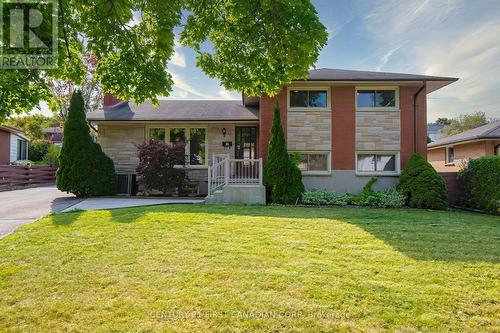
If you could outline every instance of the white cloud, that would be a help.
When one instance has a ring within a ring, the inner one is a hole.
[[[222,86],[218,93],[218,97],[225,100],[232,100],[239,99],[242,97],[233,92],[231,92],[227,90],[223,87]]]
[[[489,117],[500,116],[500,95],[496,93],[500,87],[498,76],[500,72],[500,7],[479,2],[451,1],[432,1],[426,0],[409,2],[392,0],[381,3],[374,10],[364,17],[366,29],[379,47],[374,53],[379,57],[379,69],[385,66],[396,72],[400,67],[413,72],[431,75],[459,77],[459,81],[429,96],[428,111],[428,119],[433,120],[440,116],[454,117],[464,113],[476,111],[485,111]],[[399,67],[395,67],[396,62]]]
[[[194,86],[190,84],[180,75],[175,73],[171,73],[174,82],[173,93],[168,97],[172,99],[175,98],[171,95],[175,94],[183,99],[209,99],[213,97],[201,91]]]
[[[171,64],[177,66],[181,68],[185,68],[186,66],[186,58],[184,54],[180,49],[183,46],[178,42],[177,38],[175,41],[174,52],[171,59],[170,58],[169,64]]]
[[[402,46],[397,46],[391,49],[383,55],[382,56],[380,60],[380,64],[378,65],[376,69],[377,71],[381,71],[382,69],[387,63],[394,53],[398,51],[401,47]]]

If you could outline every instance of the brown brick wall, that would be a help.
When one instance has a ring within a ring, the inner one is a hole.
[[[265,95],[261,97],[260,102],[260,106],[259,115],[260,119],[259,126],[259,157],[261,157],[265,160],[267,160],[268,149],[269,141],[271,137],[271,130],[274,111],[277,102],[279,103],[282,123],[284,129],[286,134],[287,126],[287,89],[283,89],[277,96],[271,97]]]
[[[428,160],[438,172],[455,172],[459,171],[467,160],[485,156],[492,155],[493,151],[489,152],[489,146],[492,141],[481,141],[477,142],[473,142],[459,145],[454,145],[454,164],[450,165],[445,165],[445,147],[428,150]]]
[[[351,87],[332,87],[331,92],[332,116],[332,169],[341,170],[355,170],[355,133],[356,129],[355,124],[355,89],[352,85]]]
[[[399,88],[400,102],[400,117],[401,139],[401,151],[400,155],[401,159],[401,167],[403,167],[414,152],[415,151],[414,138],[414,128],[413,95],[418,91],[419,87],[403,87],[405,86]],[[425,156],[427,155],[427,120],[426,91],[424,87],[424,90],[420,92],[417,102],[416,118],[417,122],[416,139],[416,151]]]

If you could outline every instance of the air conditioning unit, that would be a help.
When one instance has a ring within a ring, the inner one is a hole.
[[[137,188],[138,188],[135,174],[118,174],[117,177],[117,194],[135,196],[137,193]]]

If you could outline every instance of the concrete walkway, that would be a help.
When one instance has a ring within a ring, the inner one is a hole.
[[[68,212],[74,210],[92,210],[107,209],[122,208],[154,205],[171,204],[202,204],[206,201],[204,199],[194,198],[193,199],[189,198],[121,198],[117,197],[109,198],[89,198],[82,201],[63,210],[63,212]]]
[[[5,236],[13,232],[18,227],[25,224],[31,223],[53,212],[59,212],[81,201],[72,195],[60,191],[53,185],[45,186],[9,191],[0,192],[0,238]]]

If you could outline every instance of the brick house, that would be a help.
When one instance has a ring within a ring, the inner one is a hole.
[[[459,171],[462,165],[471,159],[487,156],[500,155],[500,120],[496,120],[482,126],[451,136],[445,137],[428,144],[428,160],[438,172],[455,172]]]
[[[212,160],[218,155],[225,154],[231,159],[266,160],[274,107],[279,104],[287,141],[288,151],[300,153],[303,181],[307,188],[329,188],[339,193],[358,192],[372,176],[379,176],[378,189],[396,184],[401,169],[412,153],[417,152],[427,155],[427,95],[457,80],[453,78],[406,74],[328,69],[310,70],[307,79],[294,81],[274,97],[267,96],[253,97],[242,94],[242,101],[160,101],[160,107],[153,108],[148,102],[139,105],[118,100],[111,95],[106,95],[103,109],[88,114],[87,119],[98,127],[98,140],[104,151],[114,160],[117,173],[133,174],[138,161],[136,155],[136,145],[150,139],[158,139],[173,142],[183,141],[187,143],[186,150],[189,178],[199,183],[199,193],[206,194],[213,185],[217,161]],[[244,166],[236,166],[240,173],[246,173]],[[249,170],[255,174],[259,171]]]

